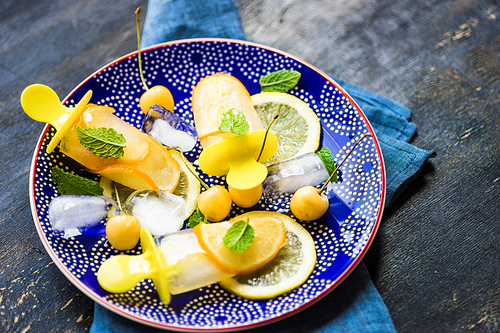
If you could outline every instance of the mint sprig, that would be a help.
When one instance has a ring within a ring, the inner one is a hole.
[[[99,196],[103,195],[103,189],[98,182],[64,171],[58,167],[54,167],[52,170],[52,178],[56,185],[59,192],[64,195],[90,195]]]
[[[81,144],[89,151],[98,156],[105,158],[117,158],[123,157],[126,140],[124,136],[112,128],[97,127],[84,127],[76,126],[75,129],[77,136]]]
[[[251,246],[254,238],[254,228],[249,224],[249,220],[245,221],[241,220],[236,222],[227,230],[226,234],[223,239],[224,245],[228,248],[233,252],[238,253],[242,252]]]
[[[318,151],[316,153],[319,157],[327,170],[330,176],[332,175],[336,168],[336,165],[332,154],[329,148],[325,147],[323,147]],[[337,176],[337,172],[335,175],[333,175],[330,181],[333,182],[338,182]]]
[[[226,133],[234,133],[238,135],[242,135],[246,134],[249,130],[249,125],[247,120],[245,116],[242,111],[237,109],[233,108],[225,112],[221,120],[221,124],[218,129]]]
[[[201,223],[210,223],[207,218],[203,215],[199,209],[198,207],[191,215],[188,220],[188,226],[189,228],[193,228],[197,225]]]
[[[285,92],[294,88],[297,84],[301,76],[300,72],[293,70],[279,70],[265,75],[260,78],[259,83],[263,92]]]

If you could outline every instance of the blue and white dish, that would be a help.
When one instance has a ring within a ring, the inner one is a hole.
[[[66,277],[88,296],[106,308],[130,319],[158,328],[182,331],[219,331],[251,328],[270,323],[294,314],[319,300],[336,287],[350,274],[361,260],[374,238],[381,220],[385,199],[385,171],[380,148],[374,132],[366,117],[353,100],[335,81],[314,67],[287,53],[254,43],[227,39],[190,39],[155,45],[142,51],[143,67],[146,80],[149,86],[160,84],[170,88],[175,100],[175,112],[193,125],[191,109],[191,92],[198,81],[208,75],[220,72],[230,73],[239,79],[252,94],[260,92],[259,79],[262,75],[281,69],[293,69],[301,72],[302,76],[297,86],[289,92],[308,103],[317,114],[322,124],[322,145],[330,148],[338,164],[363,133],[373,134],[361,142],[340,169],[342,182],[334,184],[329,212],[319,220],[303,224],[315,241],[317,253],[317,264],[309,279],[300,287],[275,299],[255,301],[237,297],[216,284],[183,294],[173,296],[171,304],[165,305],[160,302],[152,282],[146,279],[126,294],[110,294],[100,287],[96,278],[98,268],[107,257],[120,253],[109,245],[105,237],[101,235],[64,238],[61,233],[52,229],[48,217],[48,209],[51,199],[59,194],[51,178],[51,167],[56,166],[89,178],[96,178],[80,165],[60,152],[58,148],[49,155],[45,150],[56,129],[48,125],[42,133],[33,157],[30,181],[30,195],[32,211],[37,230],[44,245],[53,260]],[[68,106],[74,106],[88,90],[94,91],[90,102],[113,107],[117,115],[140,129],[144,115],[139,107],[139,97],[144,92],[139,76],[136,51],[107,65],[90,76],[68,95],[64,102]],[[278,211],[291,216],[287,197],[270,202],[261,199],[257,209]],[[201,151],[199,142],[192,151],[184,153],[188,160],[195,161]],[[221,183],[224,179],[203,175],[204,180],[211,184]],[[230,215],[240,214],[245,211],[235,206]],[[139,255],[140,247],[127,252]]]

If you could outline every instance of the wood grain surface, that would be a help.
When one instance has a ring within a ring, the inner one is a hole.
[[[282,0],[237,0],[248,39],[286,51],[333,75],[393,99],[414,111],[412,120],[420,127],[412,143],[422,148],[435,150],[437,155],[386,211],[376,239],[365,259],[369,271],[390,312],[398,332],[500,332],[500,134],[500,2],[489,0]],[[116,58],[136,50],[134,10],[140,6],[146,11],[147,0],[91,1],[45,0],[1,0],[0,9],[0,175],[0,332],[85,332],[91,327],[94,303],[69,282],[47,255],[33,224],[28,190],[31,159],[36,143],[44,125],[30,119],[20,108],[19,97],[24,87],[35,82],[47,83],[63,97],[89,75]]]

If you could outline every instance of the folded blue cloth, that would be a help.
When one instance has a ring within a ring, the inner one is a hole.
[[[251,331],[293,332],[395,332],[388,310],[372,282],[364,264],[362,262],[341,285],[316,304],[297,314],[286,319]],[[382,149],[386,168],[387,186],[387,205],[393,200],[417,174],[429,157],[434,156],[434,152],[418,148],[408,143],[416,131],[416,125],[410,122],[411,111],[389,99],[348,83],[338,78],[332,78],[337,82],[349,93],[364,112],[374,127]],[[240,19],[237,6],[233,0],[150,0],[142,38],[144,47],[167,41],[200,37],[215,37],[245,40],[246,38]],[[129,320],[114,313],[95,303],[94,319],[90,332],[95,333],[112,332],[129,333],[152,332],[163,332]]]

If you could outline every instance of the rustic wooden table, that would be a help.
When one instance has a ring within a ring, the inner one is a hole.
[[[496,332],[500,330],[500,220],[500,111],[500,3],[495,0],[322,0],[308,1],[238,0],[245,31],[250,39],[294,54],[326,72],[391,98],[413,110],[413,121],[420,127],[412,143],[422,148],[434,149],[438,154],[387,210],[377,237],[365,260],[375,283],[389,309],[398,332],[444,332],[455,331]],[[93,302],[69,282],[51,261],[34,228],[28,196],[28,182],[32,153],[44,125],[33,121],[22,112],[19,101],[21,90],[31,83],[43,82],[64,96],[91,73],[118,57],[136,50],[134,10],[139,6],[147,8],[147,0],[102,1],[30,0],[3,0],[0,5],[0,152],[1,187],[0,202],[0,330],[8,332],[81,332],[89,329],[93,315]]]

